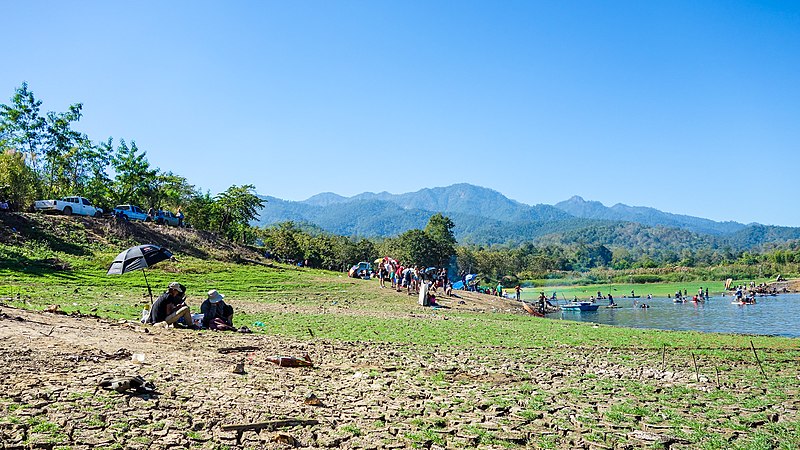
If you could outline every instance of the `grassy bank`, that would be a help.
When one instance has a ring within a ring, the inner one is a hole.
[[[634,341],[640,348],[693,347],[699,342],[711,347],[746,347],[752,338],[760,347],[791,348],[797,344],[797,340],[729,335],[706,335],[700,340],[697,333],[641,330],[537,319],[516,314],[455,312],[417,307],[415,298],[386,289],[379,289],[375,280],[367,281],[347,278],[345,274],[276,264],[238,264],[184,257],[161,263],[144,274],[140,271],[119,276],[106,275],[107,264],[114,258],[115,253],[99,252],[90,257],[59,256],[70,265],[71,270],[57,270],[38,267],[0,268],[0,294],[10,305],[32,309],[43,309],[56,304],[66,313],[77,312],[118,319],[135,319],[151,303],[145,281],[145,275],[155,297],[159,295],[170,281],[177,280],[187,286],[188,304],[197,310],[208,289],[218,289],[239,311],[236,317],[237,324],[251,326],[259,322],[265,326],[255,326],[257,331],[305,339],[312,336],[340,340],[467,346],[544,347],[601,344],[608,348],[629,347]],[[553,289],[567,297],[588,297],[591,287],[562,287]],[[676,284],[649,285],[654,295],[665,295],[677,288]],[[630,285],[613,285],[610,292],[627,291]],[[524,289],[523,298],[538,297],[538,292]]]

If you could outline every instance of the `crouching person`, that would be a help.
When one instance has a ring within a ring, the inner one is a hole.
[[[217,290],[213,289],[208,292],[208,298],[201,304],[201,312],[203,315],[202,323],[204,328],[208,328],[212,330],[223,331],[238,331],[233,325],[232,318],[234,313],[233,308],[223,301],[224,295],[220,294]]]
[[[154,324],[162,323],[171,324],[180,323],[187,327],[194,328],[189,308],[185,302],[185,290],[184,286],[176,282],[171,282],[168,287],[168,290],[156,299],[152,306],[148,317],[145,323]]]

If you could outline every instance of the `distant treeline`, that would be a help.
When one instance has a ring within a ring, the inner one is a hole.
[[[535,245],[531,243],[513,247],[458,245],[452,235],[453,221],[439,213],[432,217],[424,230],[409,230],[394,238],[378,239],[353,239],[324,232],[312,225],[286,222],[254,231],[273,257],[285,262],[303,261],[313,267],[335,270],[345,270],[358,261],[370,262],[385,256],[395,258],[406,265],[449,267],[452,275],[463,272],[478,273],[485,282],[503,281],[508,286],[526,280],[557,279],[584,284],[610,282],[640,283],[674,281],[772,278],[780,274],[787,276],[800,276],[800,244],[796,242],[783,249],[775,249],[761,253],[749,252],[715,251],[700,249],[696,252],[686,251],[678,258],[670,254],[670,260],[662,260],[646,255],[638,259],[625,249],[612,250],[603,245]]]

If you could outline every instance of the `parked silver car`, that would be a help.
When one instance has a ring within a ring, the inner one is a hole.
[[[159,224],[164,224],[172,226],[179,226],[179,218],[174,214],[170,211],[163,211],[161,210],[156,213],[155,222]]]

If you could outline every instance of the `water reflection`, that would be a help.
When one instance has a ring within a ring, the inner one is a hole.
[[[732,297],[712,297],[705,303],[675,303],[670,298],[658,298],[639,300],[651,306],[646,309],[633,306],[633,299],[614,299],[621,308],[606,308],[602,305],[599,310],[592,312],[564,311],[548,315],[549,318],[590,322],[624,327],[711,332],[772,335],[791,337],[800,337],[800,319],[795,313],[796,306],[800,304],[800,294],[786,294],[773,297],[757,297],[758,304],[742,306],[731,304]]]

